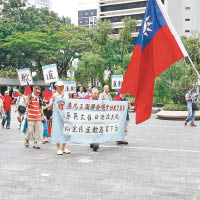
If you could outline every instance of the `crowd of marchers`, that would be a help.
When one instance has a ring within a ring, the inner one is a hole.
[[[18,90],[18,96],[13,98],[14,97],[9,96],[9,91],[5,91],[4,96],[1,96],[0,101],[0,110],[1,114],[2,122],[1,121],[2,129],[10,129],[11,117],[11,105],[15,103],[14,110],[17,114],[18,126],[19,130],[23,132],[25,136],[24,145],[27,149],[30,145],[30,141],[33,141],[33,149],[40,149],[39,144],[41,140],[43,145],[51,141],[52,144],[56,144],[57,150],[58,155],[68,154],[72,152],[66,147],[66,142],[62,132],[58,133],[54,133],[51,131],[52,123],[53,107],[56,97],[66,99],[70,98],[75,99],[98,100],[106,100],[113,101],[112,97],[109,91],[109,86],[105,85],[103,88],[103,92],[100,94],[98,89],[89,87],[85,92],[83,86],[79,87],[79,91],[71,94],[64,91],[64,82],[60,80],[55,83],[55,89],[52,89],[52,93],[51,96],[45,95],[41,92],[41,88],[38,86],[34,86],[31,92],[27,94],[27,93],[22,90]],[[125,136],[127,135],[128,129],[129,115],[127,111],[125,130]],[[128,101],[124,94],[120,94],[116,100],[123,101]],[[90,148],[92,148],[95,152],[99,148],[99,144],[90,144]],[[124,140],[115,142],[117,145],[128,144],[124,137]]]

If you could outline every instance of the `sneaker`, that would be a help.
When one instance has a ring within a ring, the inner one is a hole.
[[[57,150],[57,155],[63,155],[63,151],[61,150]]]
[[[10,129],[10,126],[7,126],[6,129]]]
[[[3,128],[4,128],[3,124],[2,127]]]
[[[70,154],[72,152],[66,148],[65,149],[63,152],[63,153],[68,154]]]
[[[196,127],[196,124],[190,124],[191,127]]]
[[[36,149],[40,149],[40,147],[36,144],[34,144],[33,148]]]
[[[184,125],[187,126],[187,121],[186,122],[185,120]]]
[[[26,138],[24,144],[25,147],[29,147],[29,142]]]
[[[122,145],[123,143],[123,141],[117,141],[116,144],[118,145]]]
[[[37,149],[41,149],[40,148],[37,143],[38,142],[34,142],[33,148]]]

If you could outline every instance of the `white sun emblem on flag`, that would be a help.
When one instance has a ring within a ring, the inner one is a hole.
[[[143,35],[147,36],[147,37],[150,35],[147,33],[153,31],[148,27],[153,24],[151,23],[153,22],[148,22],[148,21],[150,17],[151,16],[149,16],[145,18],[144,22]]]

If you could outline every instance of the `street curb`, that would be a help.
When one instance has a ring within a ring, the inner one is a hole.
[[[167,120],[172,119],[170,120],[177,119],[183,119],[185,120],[188,114],[188,111],[167,111],[161,110],[163,111],[158,112],[156,115],[158,119],[165,119]],[[195,119],[200,119],[200,111],[196,111],[195,114]]]

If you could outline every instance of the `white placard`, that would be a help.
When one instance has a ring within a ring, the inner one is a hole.
[[[58,81],[59,77],[58,78],[58,73],[56,64],[52,64],[50,65],[42,66],[44,79],[45,83],[52,83]]]
[[[121,87],[123,80],[123,75],[112,75],[111,77],[112,85],[112,89],[121,89]]]
[[[17,69],[18,76],[19,80],[21,86],[27,85],[27,83],[30,85],[34,84],[33,83],[33,81],[31,73],[30,68],[25,68],[23,69]]]
[[[74,81],[63,81],[64,83],[64,91],[67,93],[76,93],[76,82]]]

